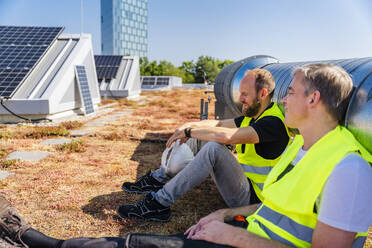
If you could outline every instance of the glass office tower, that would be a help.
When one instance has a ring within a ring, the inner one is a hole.
[[[144,57],[147,56],[148,37],[147,26],[147,10],[148,0],[101,0],[101,53],[104,55],[128,55]]]

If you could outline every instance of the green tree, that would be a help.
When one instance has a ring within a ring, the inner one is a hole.
[[[139,59],[140,67],[140,75],[145,76],[150,76],[151,74],[149,70],[149,61],[147,57],[142,57]]]
[[[146,76],[176,76],[181,77],[184,83],[204,83],[204,80],[206,80],[213,83],[217,75],[222,68],[234,62],[235,61],[230,60],[226,60],[222,61],[208,56],[200,56],[197,62],[191,61],[184,61],[180,67],[175,66],[170,62],[163,60],[159,62],[155,61],[150,62],[147,57],[140,58],[140,71],[141,75]]]
[[[214,82],[215,79],[220,69],[218,66],[217,60],[216,60],[209,56],[200,56],[196,64],[195,71],[195,83],[202,83],[206,80],[209,82]]]
[[[195,68],[196,66],[193,61],[185,61],[187,62],[183,62],[181,66],[179,67],[184,73],[183,78],[182,76],[183,83],[194,83],[195,81]]]
[[[149,71],[151,76],[159,76],[158,69],[157,61],[152,61],[149,65]]]
[[[233,63],[235,62],[232,60],[225,60],[223,61],[217,60],[217,64],[220,70],[224,68],[226,66]]]
[[[195,74],[195,68],[196,66],[194,62],[192,61],[185,61],[187,62],[182,62],[182,64],[180,68],[184,70],[184,71],[189,73],[191,74]]]

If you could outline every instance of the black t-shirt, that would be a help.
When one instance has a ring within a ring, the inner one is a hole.
[[[252,118],[249,124],[257,133],[259,138],[259,143],[255,144],[255,149],[257,154],[265,159],[275,159],[281,155],[284,151],[289,141],[289,137],[286,131],[284,124],[279,117],[271,116],[265,116],[257,121]],[[235,125],[239,128],[245,116],[241,116],[234,119]],[[242,153],[245,149],[245,143],[242,146]],[[267,107],[267,109],[273,106],[273,103]]]

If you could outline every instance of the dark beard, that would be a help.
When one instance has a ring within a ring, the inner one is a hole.
[[[246,109],[243,109],[242,112],[244,116],[248,117],[252,117],[258,114],[259,110],[261,106],[261,104],[258,100],[257,98],[255,102],[252,106],[251,106]]]

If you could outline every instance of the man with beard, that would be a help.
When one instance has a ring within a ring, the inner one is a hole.
[[[266,177],[279,159],[289,142],[289,133],[283,122],[284,117],[278,106],[271,101],[275,86],[275,81],[269,71],[261,69],[247,70],[241,82],[239,89],[240,95],[239,100],[242,104],[242,110],[243,116],[234,119],[220,120],[209,120],[187,123],[178,128],[165,145],[169,148],[173,142],[180,139],[183,144],[188,138],[187,144],[195,143],[195,139],[207,142],[190,162],[175,176],[171,178],[162,167],[154,172],[149,172],[134,183],[126,182],[122,185],[123,190],[132,193],[146,193],[148,194],[135,205],[124,205],[119,207],[118,214],[121,218],[138,218],[156,221],[168,221],[170,217],[170,205],[195,186],[198,185],[211,175],[218,189],[224,200],[229,207],[238,207],[260,202],[262,200],[261,191]],[[225,144],[236,144],[237,158],[226,148]]]

